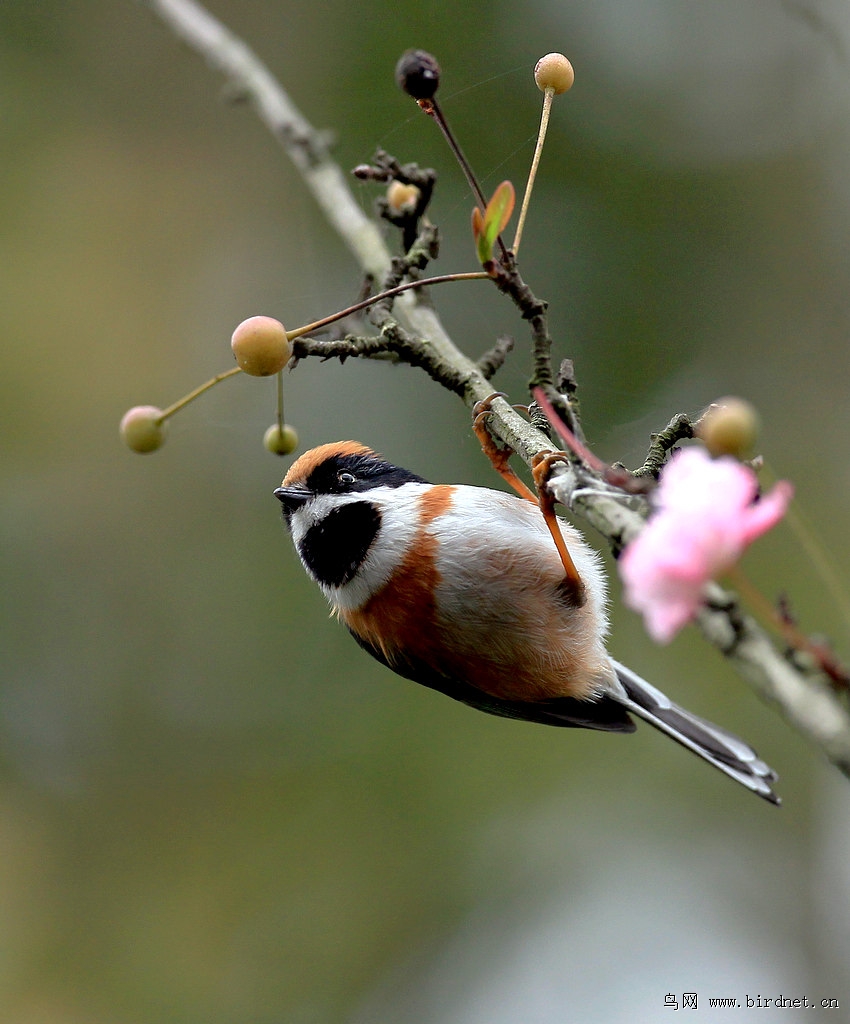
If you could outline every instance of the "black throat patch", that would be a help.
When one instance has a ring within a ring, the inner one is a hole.
[[[299,553],[306,566],[319,583],[338,588],[351,580],[366,556],[376,536],[381,524],[381,513],[375,505],[367,501],[356,501],[336,508],[308,530],[299,544]]]

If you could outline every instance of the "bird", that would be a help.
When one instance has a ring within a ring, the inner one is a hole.
[[[770,803],[781,803],[773,788],[777,775],[742,739],[684,709],[608,653],[607,582],[600,557],[574,526],[559,517],[554,527],[568,553],[564,563],[538,505],[506,491],[464,484],[437,484],[392,463],[358,441],[338,441],[309,449],[293,463],[275,492],[301,564],[329,601],[331,609],[365,651],[396,673],[488,714],[540,724],[622,733],[635,732],[633,716],[648,723]]]

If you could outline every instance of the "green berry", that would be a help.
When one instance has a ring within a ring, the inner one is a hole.
[[[161,447],[165,440],[165,421],[162,417],[162,410],[153,406],[139,406],[130,408],[121,420],[120,429],[121,437],[130,449],[139,453],[145,453],[154,451]]]
[[[719,400],[708,408],[696,425],[696,434],[701,439],[712,456],[730,455],[740,459],[745,459],[751,455],[756,443],[759,425],[757,412],[749,402],[736,397],[727,397]]]
[[[246,373],[253,376],[270,376],[282,370],[292,356],[292,345],[281,322],[268,316],[254,316],[240,323],[234,331],[231,341],[231,346],[238,365]]]
[[[280,425],[275,423],[266,430],[263,441],[265,448],[272,453],[282,456],[290,454],[297,448],[299,439],[297,432],[291,425],[287,424]]]

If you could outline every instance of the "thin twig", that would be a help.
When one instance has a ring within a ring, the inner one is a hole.
[[[693,425],[689,417],[685,414],[678,414],[672,417],[666,428],[660,432],[652,434],[650,446],[643,465],[631,474],[636,478],[657,479],[669,453],[679,441],[695,437]]]
[[[486,379],[490,380],[503,365],[514,346],[514,339],[506,335],[498,338],[494,346],[477,359],[477,365]]]

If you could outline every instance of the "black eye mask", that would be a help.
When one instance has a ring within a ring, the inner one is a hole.
[[[363,492],[378,486],[398,487],[410,482],[429,483],[424,479],[408,471],[381,460],[372,455],[347,454],[331,457],[314,469],[305,482],[306,487],[314,494],[337,494]]]

